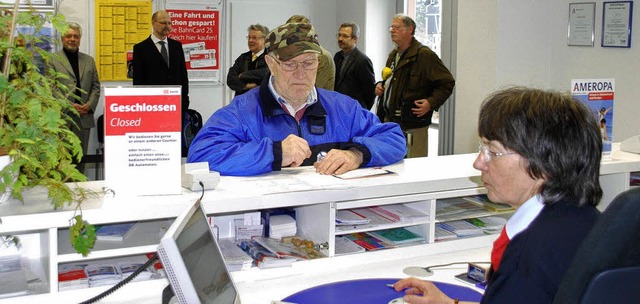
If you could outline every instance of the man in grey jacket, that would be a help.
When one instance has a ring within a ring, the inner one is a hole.
[[[98,104],[100,95],[100,83],[94,58],[86,54],[79,51],[79,48],[82,36],[82,30],[80,24],[73,22],[69,22],[67,31],[61,35],[61,40],[63,45],[63,49],[54,55],[50,64],[51,69],[57,73],[65,75],[66,76],[57,76],[58,81],[69,89],[70,94],[69,99],[78,113],[71,115],[74,123],[70,128],[78,137],[82,143],[83,155],[87,154],[91,128],[95,128],[94,112]],[[78,164],[78,170],[82,173],[84,168],[83,164]]]

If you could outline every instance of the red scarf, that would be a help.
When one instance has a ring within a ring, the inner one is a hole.
[[[506,232],[506,227],[504,227],[499,237],[494,241],[491,256],[491,265],[494,271],[497,271],[500,265],[503,254],[509,242],[509,238]]]

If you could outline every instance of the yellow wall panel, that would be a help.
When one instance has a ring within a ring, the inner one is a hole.
[[[125,24],[125,16],[123,15],[114,15],[114,23],[117,24]]]
[[[126,50],[133,50],[133,45],[147,38],[151,32],[152,0],[95,0],[96,16],[100,16],[96,29],[96,63],[100,70],[99,73],[101,81],[119,81],[128,80],[126,77]]]

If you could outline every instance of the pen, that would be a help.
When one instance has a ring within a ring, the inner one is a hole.
[[[322,151],[318,153],[317,158],[317,162],[323,161],[322,160],[327,154],[327,152],[323,151]]]

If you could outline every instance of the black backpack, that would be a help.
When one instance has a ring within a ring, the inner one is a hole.
[[[185,116],[183,120],[182,137],[183,135],[182,143],[184,147],[188,148],[195,137],[203,125],[202,115],[197,111],[192,109],[187,109],[184,114]]]

